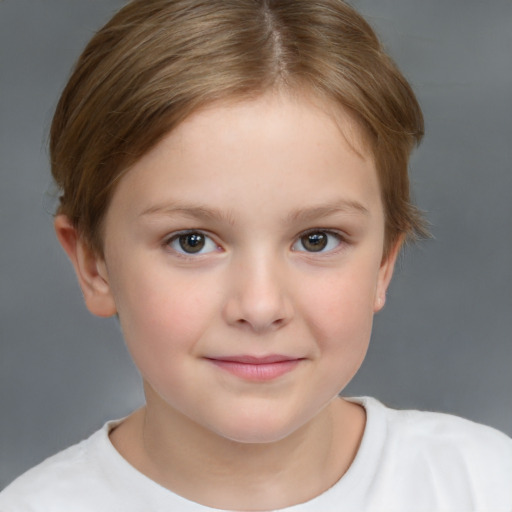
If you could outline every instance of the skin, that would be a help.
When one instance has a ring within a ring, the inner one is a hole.
[[[58,237],[74,264],[88,309],[101,317],[118,313],[128,348],[143,377],[147,403],[110,434],[114,446],[134,467],[164,486],[192,500],[217,508],[247,510],[281,508],[308,500],[329,488],[345,473],[354,458],[364,430],[365,414],[361,407],[336,397],[361,366],[368,346],[374,313],[383,307],[399,244],[383,261],[384,214],[374,162],[361,143],[356,122],[347,114],[309,98],[280,92],[267,94],[255,100],[217,104],[192,115],[129,170],[118,185],[105,219],[104,258],[89,251],[68,219],[59,215],[55,222]],[[293,362],[285,373],[273,377],[261,366],[264,377],[250,378],[230,372],[218,362],[241,356],[263,357],[276,354]],[[179,243],[185,229],[207,237],[202,251],[189,255]],[[329,243],[321,251],[312,251],[306,234],[312,232]]]

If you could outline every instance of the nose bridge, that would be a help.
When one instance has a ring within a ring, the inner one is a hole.
[[[226,306],[226,311],[229,323],[249,327],[258,332],[277,328],[286,324],[291,317],[292,313],[291,303],[286,283],[286,267],[280,256],[261,246],[259,250],[246,254],[240,254],[233,263],[230,278],[231,283],[230,292]]]

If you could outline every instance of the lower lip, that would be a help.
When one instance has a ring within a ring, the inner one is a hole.
[[[301,360],[300,359],[288,360],[270,363],[263,363],[259,364],[220,360],[211,359],[210,361],[218,367],[240,378],[253,381],[268,381],[276,379],[293,370],[298,365]]]

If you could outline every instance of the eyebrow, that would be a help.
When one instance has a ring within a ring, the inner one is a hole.
[[[144,210],[138,217],[143,217],[155,215],[170,216],[178,214],[195,219],[205,221],[218,220],[225,221],[230,224],[235,224],[235,217],[233,212],[198,204],[194,204],[174,202],[152,206]]]
[[[302,209],[298,209],[290,213],[287,217],[288,222],[300,221],[301,222],[307,222],[337,214],[355,214],[369,216],[370,214],[369,210],[358,201],[350,200],[338,200],[329,203]]]
[[[144,210],[139,216],[140,217],[159,215],[165,216],[180,215],[203,221],[221,220],[231,224],[235,223],[235,214],[231,211],[227,211],[205,205],[175,202],[152,206]],[[369,210],[358,201],[341,199],[317,206],[305,208],[299,208],[289,213],[285,218],[286,223],[301,222],[307,222],[337,214],[355,214],[369,216]]]

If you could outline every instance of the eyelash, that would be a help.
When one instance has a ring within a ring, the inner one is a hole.
[[[189,259],[196,259],[202,256],[219,250],[220,246],[214,240],[212,236],[201,230],[185,230],[173,234],[166,238],[163,244],[166,249],[171,251],[178,257]],[[340,248],[339,246],[347,243],[345,237],[339,232],[327,229],[317,228],[313,228],[302,233],[297,237],[292,245],[291,250],[295,252],[303,252],[310,255],[336,253]],[[336,239],[336,247],[324,250],[331,243],[327,238],[326,244],[317,251],[313,250],[307,250],[304,246],[304,239],[309,236],[315,234],[327,235],[327,237]],[[175,242],[181,245],[180,238],[190,235],[199,235],[204,238],[203,246],[200,247],[196,253],[185,251],[182,246],[181,250],[171,245]],[[216,247],[205,252],[200,252],[206,244],[212,244]],[[303,249],[296,248],[297,244],[301,244]]]
[[[292,250],[299,252],[304,252],[309,255],[322,254],[330,254],[338,252],[340,248],[340,245],[347,244],[345,237],[340,233],[336,231],[328,229],[317,228],[313,228],[302,233],[298,236],[296,240],[292,246]],[[322,247],[317,251],[312,251],[295,249],[296,244],[301,244],[304,248],[303,240],[307,237],[314,234],[318,234],[327,235],[327,237],[331,237],[336,239],[336,247],[324,250],[329,244],[329,240],[326,241],[326,245]]]
[[[215,242],[211,236],[202,230],[187,230],[175,233],[165,239],[163,244],[166,249],[172,251],[176,256],[188,259],[196,259],[201,256],[214,252],[219,249],[219,245]],[[199,235],[204,237],[204,244],[196,253],[192,252],[187,252],[181,247],[182,251],[171,245],[175,242],[179,242],[181,237],[185,237],[190,235]],[[215,248],[204,253],[198,252],[203,249],[204,245],[209,244],[213,244]]]

